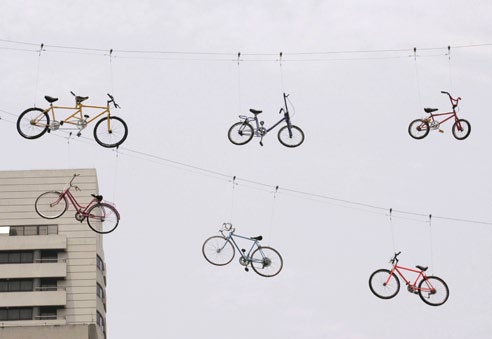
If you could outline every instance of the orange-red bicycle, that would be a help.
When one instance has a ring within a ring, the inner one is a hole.
[[[439,306],[445,303],[449,296],[449,290],[447,285],[441,278],[434,276],[426,276],[425,271],[429,268],[418,265],[416,266],[417,270],[398,265],[398,255],[402,253],[398,251],[390,261],[393,266],[391,270],[385,269],[380,269],[371,274],[369,281],[369,287],[373,294],[382,299],[390,299],[396,296],[400,289],[400,282],[398,276],[405,282],[408,291],[413,294],[418,294],[425,303],[432,306]],[[403,275],[402,271],[412,272],[418,275],[413,282]]]

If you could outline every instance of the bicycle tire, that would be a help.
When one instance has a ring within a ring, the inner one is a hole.
[[[428,122],[422,119],[415,119],[410,123],[408,128],[408,132],[412,138],[417,139],[422,139],[428,135],[430,131],[430,128]]]
[[[60,199],[61,193],[57,191],[48,191],[38,196],[35,202],[35,209],[38,215],[46,219],[55,219],[60,217],[67,211],[68,205],[67,198],[63,195]]]
[[[287,147],[292,148],[300,146],[304,141],[305,137],[304,133],[301,128],[291,124],[289,132],[289,126],[285,126],[280,129],[278,133],[278,139],[281,144]]]
[[[92,206],[87,212],[87,222],[89,227],[95,232],[101,234],[107,234],[113,232],[117,227],[119,223],[120,217],[119,213],[114,206],[104,202],[100,202]]]
[[[202,246],[202,253],[206,260],[210,263],[217,266],[223,266],[229,264],[233,259],[235,255],[235,249],[233,245],[225,237],[221,236],[212,236],[205,240]]]
[[[278,274],[282,270],[283,266],[283,260],[281,256],[278,251],[273,248],[266,246],[265,247],[261,246],[254,251],[251,256],[251,266],[255,272],[261,276],[266,277],[272,277]]]
[[[254,130],[250,123],[246,121],[241,122],[237,122],[231,126],[228,132],[228,138],[230,142],[236,145],[243,145],[248,143],[253,138],[254,134]]]
[[[467,138],[469,135],[471,131],[471,126],[469,122],[467,120],[463,119],[459,119],[453,124],[452,129],[452,133],[455,138],[459,140],[463,140]]]
[[[108,148],[112,148],[117,147],[123,143],[126,139],[128,135],[128,129],[126,124],[124,120],[120,118],[115,116],[109,117],[109,125],[102,124],[108,120],[108,117],[104,117],[97,122],[94,128],[94,137],[97,143],[102,146]]]
[[[441,278],[434,276],[428,276],[419,283],[418,289],[419,295],[422,301],[429,305],[434,306],[439,306],[443,304],[448,300],[449,294],[449,289],[446,283]]]
[[[34,107],[26,110],[19,116],[16,124],[18,133],[23,137],[27,139],[36,139],[40,137],[48,131],[50,120],[49,115],[40,108]]]
[[[376,296],[382,299],[390,299],[396,296],[400,289],[400,283],[398,277],[393,273],[388,283],[386,283],[389,274],[391,274],[391,271],[387,269],[379,269],[372,273],[369,279],[369,286],[372,293]]]

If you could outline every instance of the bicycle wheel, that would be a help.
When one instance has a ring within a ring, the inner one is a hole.
[[[48,129],[50,120],[48,114],[41,109],[34,107],[26,110],[20,115],[17,121],[17,129],[19,134],[23,137],[27,139],[35,139],[41,137]]]
[[[103,202],[93,205],[87,212],[87,221],[88,225],[93,231],[101,234],[105,234],[110,233],[116,229],[120,220],[120,216],[117,210],[111,205]]]
[[[287,147],[293,148],[298,146],[302,144],[304,140],[304,132],[298,127],[292,124],[289,131],[289,126],[285,126],[280,129],[278,133],[278,139],[281,144]]]
[[[427,304],[433,306],[439,306],[445,303],[449,296],[449,290],[447,285],[441,278],[433,276],[429,276],[425,279],[422,279],[418,287],[419,295],[422,300]]]
[[[97,143],[102,146],[107,148],[111,148],[116,147],[120,145],[126,140],[128,133],[128,129],[126,124],[123,119],[115,116],[111,116],[108,121],[108,117],[103,118],[97,122],[94,128],[94,137]]]
[[[408,131],[411,137],[415,139],[422,139],[427,136],[430,130],[430,128],[428,122],[424,120],[420,119],[416,119],[410,123],[409,128],[408,126]]]
[[[272,277],[278,274],[282,270],[283,266],[283,260],[280,254],[274,249],[270,247],[259,247],[251,254],[251,265],[254,271],[258,274],[265,277]]]
[[[379,269],[372,273],[369,279],[369,286],[372,293],[378,297],[384,299],[389,299],[395,297],[399,291],[400,287],[400,283],[398,277],[394,274],[389,277],[391,272],[387,269]]]
[[[48,219],[55,219],[61,216],[67,210],[68,204],[67,200],[65,196],[61,196],[61,193],[56,191],[49,191],[42,194],[36,199],[35,204],[35,209],[38,214],[42,217]]]
[[[230,128],[228,132],[228,137],[231,143],[238,145],[243,145],[249,142],[253,138],[254,134],[254,130],[252,126],[246,121],[233,124]]]
[[[453,124],[452,129],[452,133],[455,138],[459,140],[463,140],[467,138],[469,135],[471,131],[471,126],[469,122],[467,120],[463,119],[459,119]]]
[[[226,265],[232,261],[234,257],[235,253],[234,247],[225,237],[219,236],[212,236],[206,240],[203,244],[202,248],[202,252],[206,260],[210,263],[214,265],[221,266]]]

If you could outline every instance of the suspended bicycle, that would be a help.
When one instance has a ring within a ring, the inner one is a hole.
[[[257,116],[263,112],[260,110],[250,109],[250,111],[255,117],[248,117],[244,115],[239,115],[241,121],[232,125],[228,132],[228,137],[231,142],[236,145],[243,145],[251,141],[253,137],[260,137],[260,145],[263,146],[263,137],[269,132],[283,122],[287,125],[279,129],[278,135],[278,139],[281,144],[287,147],[293,148],[302,144],[304,140],[304,132],[299,127],[292,125],[287,103],[288,94],[283,93],[284,102],[284,106],[280,109],[279,114],[284,114],[283,118],[282,118],[272,126],[269,128],[264,127],[264,121],[259,121]],[[253,122],[255,123],[255,128],[250,124]]]
[[[448,95],[452,106],[452,112],[436,113],[432,113],[438,111],[438,108],[424,108],[424,111],[429,114],[429,117],[422,119],[417,119],[411,122],[408,128],[408,131],[411,137],[417,139],[422,139],[428,135],[431,130],[438,130],[442,132],[444,131],[440,129],[441,124],[449,120],[454,118],[454,123],[452,127],[452,133],[455,138],[459,140],[463,140],[467,138],[471,131],[471,125],[467,120],[458,118],[457,113],[458,104],[461,99],[461,96],[455,99],[448,92],[442,91],[440,92]],[[438,121],[440,116],[448,116],[442,120]]]
[[[425,303],[432,306],[439,306],[445,303],[449,296],[449,290],[447,285],[441,278],[434,276],[426,276],[425,271],[429,268],[418,265],[416,266],[417,270],[398,265],[398,256],[402,253],[398,251],[390,261],[393,266],[391,270],[385,269],[380,269],[371,274],[369,281],[369,287],[373,294],[382,299],[390,299],[397,295],[400,289],[400,282],[397,274],[402,278],[407,287],[407,291],[413,294],[418,294]],[[403,275],[402,271],[409,271],[417,274],[416,278],[413,282],[409,280]]]
[[[68,204],[70,201],[76,210],[75,219],[81,222],[86,220],[90,228],[94,231],[101,234],[106,234],[115,230],[119,223],[120,218],[120,214],[112,204],[103,201],[103,196],[91,194],[93,198],[86,207],[80,205],[70,191],[72,187],[77,191],[81,190],[78,186],[73,184],[74,179],[80,174],[74,174],[72,178],[62,192],[56,191],[49,191],[41,194],[35,201],[35,210],[40,216],[46,219],[55,219],[61,217],[68,209]]]
[[[77,136],[81,136],[81,132],[89,124],[99,117],[106,115],[102,119],[98,120],[94,128],[93,134],[96,141],[99,145],[109,148],[117,147],[123,143],[127,137],[128,133],[128,129],[126,124],[123,119],[111,115],[110,110],[111,102],[115,108],[120,108],[112,95],[107,94],[111,100],[108,100],[106,106],[93,106],[81,104],[89,97],[78,96],[71,92],[75,99],[75,107],[59,106],[52,105],[59,99],[48,96],[44,97],[50,105],[48,109],[42,109],[37,107],[33,107],[26,110],[20,115],[17,121],[17,129],[20,135],[27,139],[37,139],[47,132],[55,131],[59,129],[73,129],[78,130]],[[69,116],[62,120],[56,120],[55,111],[62,110],[74,111]],[[92,117],[83,112],[89,109],[95,109],[99,111]]]
[[[235,230],[230,223],[224,223],[222,229],[220,230],[221,236],[212,236],[205,241],[202,247],[202,252],[206,260],[213,265],[222,266],[229,264],[233,259],[235,255],[235,247],[240,255],[239,259],[239,263],[244,266],[246,271],[249,271],[248,266],[251,266],[256,273],[264,277],[272,277],[278,274],[281,270],[283,266],[283,260],[280,254],[273,248],[266,246],[261,246],[260,242],[263,238],[262,236],[252,237],[246,237],[235,234]],[[235,239],[240,238],[253,242],[248,252],[240,248]]]

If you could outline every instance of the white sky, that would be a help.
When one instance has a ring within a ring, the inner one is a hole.
[[[489,155],[491,116],[488,103],[491,86],[492,46],[458,48],[454,46],[492,43],[491,3],[487,1],[242,1],[2,1],[0,5],[0,39],[47,45],[40,57],[33,51],[40,47],[0,42],[0,129],[5,151],[0,170],[96,167],[102,195],[115,202],[123,217],[118,230],[104,238],[108,271],[108,332],[110,338],[162,337],[177,338],[378,338],[488,338],[492,337],[491,246],[492,226],[434,219],[430,227],[425,218],[395,214],[391,224],[385,212],[290,194],[282,187],[406,211],[491,222],[492,163]],[[103,104],[111,91],[122,109],[113,113],[125,119],[131,132],[119,153],[98,146],[93,139],[91,126],[82,134],[86,139],[67,140],[61,130],[31,141],[18,136],[15,126],[16,116],[31,105],[45,106],[44,95],[59,97],[60,104],[72,105],[71,91],[91,98],[86,103]],[[213,267],[203,259],[200,245],[226,221],[232,221],[240,235],[261,235],[284,256],[284,269],[277,277],[268,279],[244,271],[236,259],[226,267]],[[402,250],[401,265],[430,265],[430,272],[447,281],[451,298],[442,307],[430,307],[402,287],[399,295],[388,301],[376,298],[367,287],[370,273],[384,266],[395,250]],[[277,119],[283,91],[288,92],[295,107],[293,122],[304,130],[307,141],[298,149],[286,149],[278,143],[275,131],[267,135],[262,149],[256,139],[242,148],[228,143],[226,131],[249,108],[261,109],[267,126]],[[470,137],[463,142],[453,139],[450,121],[442,126],[444,133],[431,132],[425,140],[412,140],[407,132],[408,122],[424,115],[422,107],[450,108],[442,89],[462,98],[459,115],[473,125]],[[130,152],[132,150],[271,185],[267,188],[238,180],[233,199],[229,180]],[[223,56],[146,55],[117,52],[123,50],[144,50],[231,53]],[[399,53],[382,53],[295,55],[291,53],[407,49]],[[49,46],[72,46],[107,50],[103,52],[53,48]],[[239,65],[233,60],[239,51],[244,56]],[[247,56],[246,53],[269,53],[273,56]],[[275,185],[281,186],[275,200],[272,192]],[[116,50],[110,65],[108,50]],[[419,58],[409,57],[416,46]],[[283,52],[282,68],[278,60],[278,52]],[[444,55],[451,44],[451,59]]]

